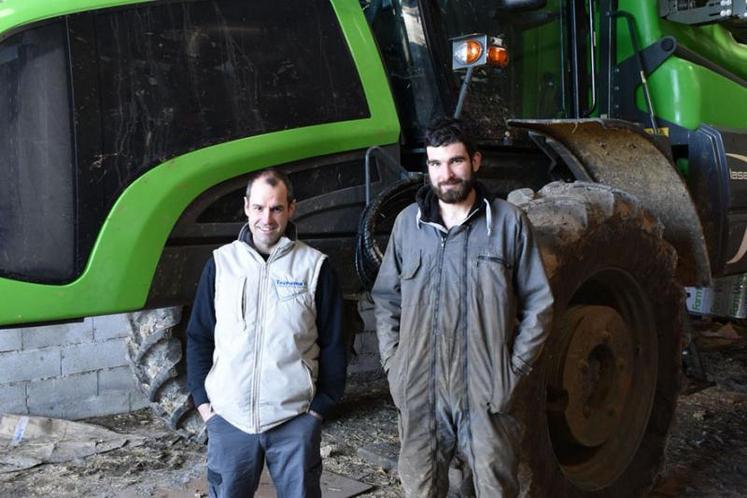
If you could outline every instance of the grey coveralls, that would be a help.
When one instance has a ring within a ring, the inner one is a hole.
[[[519,209],[499,199],[487,201],[479,188],[478,203],[464,222],[447,230],[440,224],[436,198],[427,186],[418,193],[418,204],[411,205],[398,215],[372,295],[376,304],[377,327],[382,363],[388,376],[392,397],[399,411],[400,452],[399,473],[407,496],[428,497],[446,496],[448,488],[448,466],[456,450],[472,469],[477,497],[515,496],[518,492],[517,474],[520,427],[509,411],[516,385],[537,359],[549,329],[553,301],[538,249],[532,238],[530,222]]]

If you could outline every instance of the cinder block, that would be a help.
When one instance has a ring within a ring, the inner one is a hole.
[[[81,322],[77,322],[37,327],[33,327],[25,328],[20,330],[24,350],[35,349],[56,346],[64,346],[81,343],[93,343],[93,323],[92,319],[88,318]]]
[[[34,416],[57,418],[63,418],[63,406],[54,404],[48,403],[31,407],[29,405],[28,414]]]
[[[123,366],[127,365],[126,352],[126,345],[123,339],[116,339],[99,343],[83,344],[62,349],[62,374],[65,375],[108,368]]]
[[[26,383],[16,383],[12,384],[0,385],[0,413],[11,414],[27,414],[28,412],[26,401]]]
[[[31,380],[59,376],[61,369],[60,349],[50,348],[48,349],[17,352],[0,353],[0,384],[26,380]]]
[[[19,329],[0,329],[0,352],[15,351],[22,349],[22,344],[21,337]]]
[[[359,313],[363,314],[364,312],[369,311],[374,311],[375,305],[373,301],[370,297],[370,295],[366,295],[357,300],[357,304]]]
[[[134,411],[142,409],[150,406],[150,402],[148,400],[145,395],[138,391],[134,391],[129,393],[130,399],[130,411]]]
[[[366,354],[364,355],[359,355],[350,360],[347,371],[348,374],[358,374],[369,373],[377,375],[383,374],[383,371],[379,361],[379,355]]]
[[[360,317],[364,324],[364,330],[369,331],[376,331],[376,326],[375,309],[372,304],[362,302],[359,305],[359,311]]]
[[[48,416],[74,420],[95,416],[108,415],[129,412],[132,404],[130,392],[124,391],[115,391],[107,392],[101,395],[97,395],[97,372],[85,373],[66,377],[30,383],[28,387],[28,404],[30,414]]]
[[[129,393],[125,392],[110,392],[102,395],[90,397],[77,403],[64,404],[62,412],[65,419],[76,420],[89,417],[98,416],[110,415],[122,413],[127,413],[130,409],[130,400]]]
[[[357,354],[361,355],[370,354],[378,355],[378,340],[375,332],[366,331],[355,335],[354,348]]]
[[[97,342],[105,341],[116,338],[120,338],[128,336],[130,332],[130,325],[127,319],[127,314],[119,314],[115,315],[98,316],[93,318],[93,329],[94,337]]]
[[[35,409],[46,405],[55,406],[63,406],[67,404],[79,402],[97,395],[97,374],[93,372],[88,373],[55,378],[31,382],[27,385],[28,405],[30,409]]]
[[[138,391],[138,387],[133,373],[130,367],[116,367],[118,368],[107,369],[98,371],[98,394],[102,395],[108,392],[116,392],[114,391],[125,392]]]

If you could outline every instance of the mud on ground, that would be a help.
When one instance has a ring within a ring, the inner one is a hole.
[[[678,402],[675,423],[668,443],[666,464],[652,495],[658,498],[671,497],[741,497],[747,496],[747,322],[724,325],[706,320],[695,322],[694,340],[697,346],[707,374],[705,381],[686,378]]]
[[[731,338],[699,338],[702,358],[709,376],[706,382],[687,381],[679,400],[675,422],[666,455],[667,461],[651,496],[658,497],[728,497],[745,496],[747,485],[747,344],[744,327],[736,326],[739,335]],[[204,497],[204,471],[205,447],[182,439],[169,431],[167,427],[145,410],[134,413],[86,420],[120,432],[147,436],[147,442],[139,446],[131,446],[72,462],[44,465],[23,471],[0,475],[0,497],[132,497],[137,496]],[[360,448],[386,447],[396,443],[396,411],[387,393],[384,379],[378,378],[352,380],[345,400],[323,430],[322,451],[325,456],[325,469],[374,486],[373,490],[361,496],[380,497],[402,496],[395,471],[385,469],[391,465],[391,459],[381,458],[372,463],[370,455],[365,461],[359,454]],[[717,325],[702,323],[700,329],[715,329]]]

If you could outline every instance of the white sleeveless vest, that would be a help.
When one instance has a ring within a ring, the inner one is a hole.
[[[252,246],[239,240],[213,251],[216,268],[215,283],[215,307],[216,319],[213,364],[204,384],[213,410],[231,424],[245,432],[254,434],[263,432],[307,411],[316,390],[319,350],[317,339],[315,293],[319,274],[325,255],[301,242],[282,237],[266,262]]]

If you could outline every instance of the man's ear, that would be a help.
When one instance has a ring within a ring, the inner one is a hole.
[[[289,218],[293,216],[295,212],[296,208],[296,201],[294,200],[292,201],[291,201],[288,207]]]
[[[245,196],[244,199],[244,211],[246,216],[249,217],[250,211],[250,209],[249,198]]]
[[[480,168],[481,164],[481,159],[482,157],[480,152],[475,152],[475,153],[472,158],[472,166],[473,172],[477,172]]]

